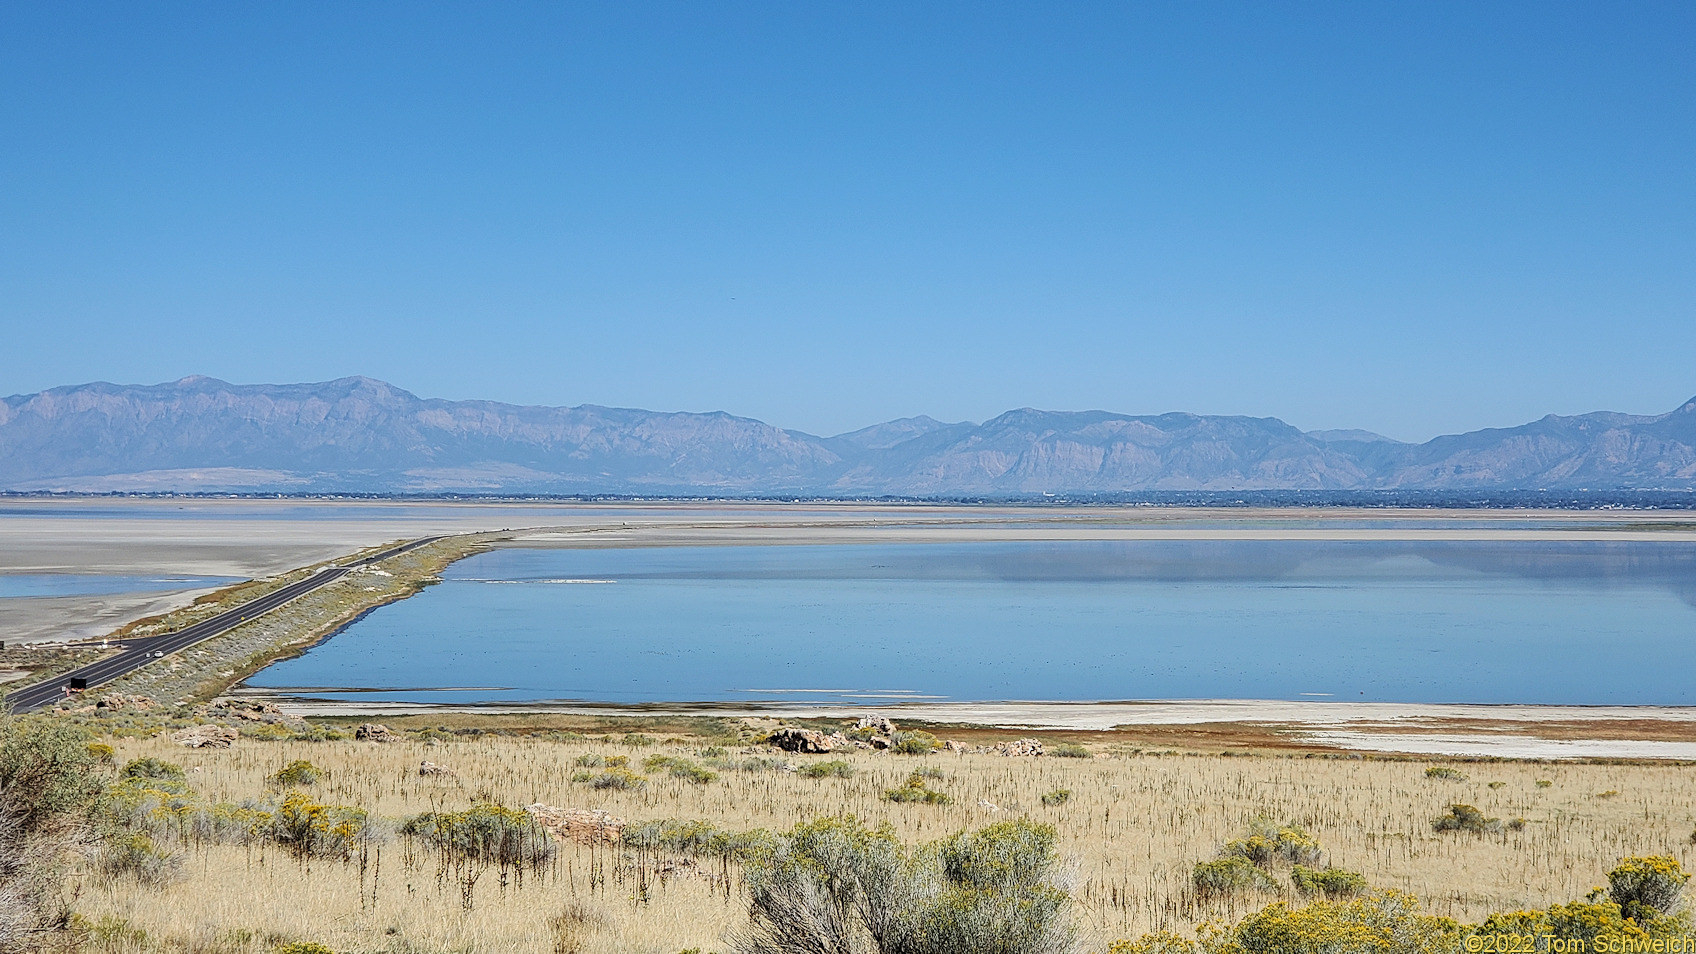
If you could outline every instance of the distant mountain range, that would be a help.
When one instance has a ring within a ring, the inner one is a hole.
[[[1305,432],[1276,419],[1171,413],[1139,416],[1097,411],[1012,410],[980,425],[908,417],[832,437],[819,437],[724,413],[658,412],[587,405],[564,408],[423,399],[378,380],[356,377],[316,384],[246,386],[199,376],[153,387],[91,383],[0,400],[0,491],[339,492],[419,493],[995,496],[1204,490],[1696,490],[1696,399],[1664,415],[1644,416],[1599,412],[1405,443],[1355,429]]]

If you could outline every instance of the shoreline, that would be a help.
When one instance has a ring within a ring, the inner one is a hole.
[[[864,706],[726,703],[599,704],[576,702],[445,704],[314,700],[238,687],[231,695],[272,703],[294,717],[341,718],[452,715],[477,717],[560,716],[607,718],[714,718],[792,721],[848,721],[872,714],[902,723],[1016,731],[1118,735],[1164,739],[1206,735],[1213,743],[1301,750],[1509,759],[1609,759],[1696,761],[1696,706],[1575,706],[1567,705],[1317,702],[1266,700],[1161,700],[1118,702],[941,702]]]

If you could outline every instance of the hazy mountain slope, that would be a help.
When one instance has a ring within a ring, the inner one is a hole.
[[[927,495],[1113,492],[1151,490],[1696,488],[1696,400],[1664,415],[1586,414],[1405,444],[1362,431],[1303,432],[1276,419],[1182,414],[1133,416],[1103,412],[1011,411],[982,424],[946,424],[927,417],[905,418],[826,439],[723,413],[660,412],[591,406],[560,408],[424,399],[371,378],[349,378],[319,384],[239,386],[199,376],[158,386],[83,385],[0,400],[0,489],[584,493],[822,493]]]
[[[883,450],[938,430],[968,425],[948,425],[924,415],[903,418],[881,423],[826,439],[826,443],[833,446],[844,444],[851,454],[853,450]]]
[[[850,471],[835,486],[843,491],[878,488],[904,494],[1091,492],[1161,489],[1229,489],[1249,486],[1322,489],[1359,486],[1366,477],[1350,457],[1333,452],[1280,420],[1239,417],[1207,417],[1185,414],[1136,417],[1100,412],[1053,412],[1023,409],[1011,411],[970,430],[935,431],[907,445],[895,445],[894,453]]]
[[[816,471],[837,466],[836,456],[819,444],[757,421],[721,414],[662,413],[601,407],[550,408],[421,399],[381,382],[355,377],[314,385],[235,386],[202,377],[149,388],[99,384],[6,399],[0,412],[0,487],[49,486],[53,479],[205,468],[238,468],[291,474],[299,478],[290,488],[381,490],[502,489],[544,491],[609,491],[705,489],[732,491],[817,483]]]
[[[1403,488],[1500,487],[1543,488],[1680,488],[1696,486],[1696,402],[1695,398],[1675,411],[1655,416],[1636,416],[1605,412],[1565,417],[1552,415],[1526,425],[1440,437],[1421,445],[1403,445],[1394,471],[1383,475],[1376,486]]]

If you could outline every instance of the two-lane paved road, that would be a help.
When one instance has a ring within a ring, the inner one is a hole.
[[[328,567],[308,577],[230,610],[175,632],[123,641],[117,654],[5,695],[5,707],[14,712],[27,712],[47,706],[65,697],[67,688],[80,678],[86,688],[91,689],[134,671],[142,666],[220,634],[343,577],[357,567],[369,565],[438,540],[439,535],[413,541],[347,564]]]

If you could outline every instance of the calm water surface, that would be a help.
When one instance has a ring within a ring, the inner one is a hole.
[[[451,702],[567,699],[615,702],[786,700],[875,704],[899,698],[1062,700],[1197,698],[1333,699],[1363,701],[1684,705],[1696,703],[1696,548],[1687,544],[1418,543],[1197,541],[710,547],[586,550],[511,549],[479,555],[451,567],[443,584],[374,612],[306,654],[267,669],[249,684],[324,698]]]

